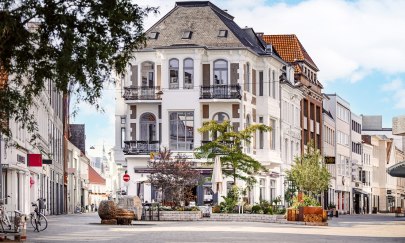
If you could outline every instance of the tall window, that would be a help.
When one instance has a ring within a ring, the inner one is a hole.
[[[226,85],[228,82],[228,62],[224,60],[217,60],[215,61],[214,62],[214,85]]]
[[[259,131],[259,147],[260,149],[264,149],[264,133],[263,131]],[[263,121],[263,117],[259,117],[259,123],[261,123],[262,125]]]
[[[179,60],[174,58],[169,60],[169,88],[172,89],[178,89],[179,87]]]
[[[276,197],[276,180],[270,180],[270,202],[274,200]]]
[[[169,145],[170,149],[177,151],[188,151],[193,150],[194,136],[194,112],[190,111],[187,112],[184,111],[180,112],[169,112],[170,122],[170,138]]]
[[[246,65],[245,81],[245,91],[250,91],[250,65],[248,62]]]
[[[124,142],[125,140],[125,129],[123,126],[121,129],[121,148],[124,148],[125,146]]]
[[[248,114],[246,117],[246,124],[245,126],[246,128],[250,126],[250,117]],[[251,143],[247,141],[246,144],[246,152],[249,153],[250,153],[250,149]]]
[[[273,69],[272,74],[272,84],[271,82],[272,88],[272,96],[275,100],[276,96],[276,81],[275,72]]]
[[[140,118],[140,140],[143,141],[151,142],[152,141],[156,141],[156,117],[151,113],[144,113]]]
[[[263,96],[264,91],[264,87],[262,86],[264,86],[263,81],[264,83],[263,76],[263,71],[260,71],[259,74],[259,96]]]
[[[262,201],[260,200],[265,200],[265,179],[263,179],[261,178],[259,182],[260,188],[259,200]]]
[[[184,60],[184,68],[183,66],[184,72],[184,84],[183,88],[186,89],[193,89],[194,68],[193,60],[194,59],[188,58]]]
[[[141,64],[141,86],[144,87],[153,87],[154,85],[154,63],[152,62],[146,61]]]
[[[275,150],[276,134],[276,121],[274,119],[270,119],[270,124],[271,128],[270,135],[270,148],[271,150]]]

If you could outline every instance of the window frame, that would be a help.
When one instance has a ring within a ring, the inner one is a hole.
[[[223,59],[216,59],[213,63],[213,85],[228,85],[229,80],[229,64],[227,60]],[[220,62],[225,62],[226,67],[221,67],[215,66]],[[224,71],[226,74],[226,78],[225,83],[222,77]],[[219,74],[220,77],[217,76],[216,72],[219,72],[220,76]],[[220,79],[216,79],[215,77],[219,78]],[[217,82],[218,81],[220,82]]]
[[[168,70],[169,72],[169,89],[179,89],[179,77],[180,63],[178,58],[172,58],[168,60],[169,68]],[[177,63],[177,67],[173,66],[172,68],[171,63],[172,61],[176,61]],[[172,78],[172,70],[174,75],[175,74],[176,74],[177,71],[177,77],[173,76]],[[173,79],[178,78],[174,81],[171,80]]]
[[[183,89],[193,89],[194,81],[194,60],[191,58],[185,58],[183,61]],[[186,84],[186,77],[187,77],[186,73],[187,69],[189,71],[191,71],[191,75],[190,82]],[[186,63],[187,61],[191,61],[191,66],[187,66]]]

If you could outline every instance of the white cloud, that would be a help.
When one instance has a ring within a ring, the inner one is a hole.
[[[394,80],[390,82],[385,84],[382,86],[382,90],[387,91],[394,91],[399,89],[402,88],[402,81],[399,79],[394,79]]]
[[[386,83],[381,86],[381,89],[387,93],[389,93],[392,95],[387,95],[387,97],[391,97],[391,102],[395,103],[394,108],[399,109],[405,109],[405,88],[403,85],[403,81],[400,79],[395,79],[390,82]]]
[[[351,82],[355,82],[363,78],[375,70],[390,74],[405,72],[405,27],[405,15],[403,11],[405,7],[405,1],[390,0],[386,1],[375,1],[365,0],[355,1],[333,0],[308,0],[292,6],[282,2],[271,5],[262,0],[218,0],[213,2],[222,9],[227,9],[230,14],[235,16],[235,20],[241,27],[248,26],[252,27],[258,32],[263,32],[267,34],[296,34],[321,71],[319,77],[324,84],[337,79],[346,79]],[[142,0],[139,5],[160,6],[161,15],[148,18],[145,22],[148,28],[174,7],[175,1],[153,0]]]

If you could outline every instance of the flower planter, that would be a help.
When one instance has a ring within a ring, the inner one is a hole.
[[[298,221],[298,214],[299,210],[297,209],[288,209],[287,212],[287,221]]]
[[[324,218],[324,211],[322,207],[314,206],[307,206],[303,207],[300,207],[299,210],[299,221],[310,222],[322,222]]]

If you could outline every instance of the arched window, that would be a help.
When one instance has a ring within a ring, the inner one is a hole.
[[[250,65],[248,62],[246,65],[245,81],[245,91],[250,91]]]
[[[172,89],[178,89],[179,87],[179,81],[178,83],[179,75],[179,60],[175,58],[169,60],[169,88]]]
[[[218,60],[214,61],[214,85],[226,85],[228,82],[228,62],[225,60],[219,59],[221,60]]]
[[[156,116],[151,113],[143,113],[140,118],[140,140],[148,142],[155,141],[157,140],[156,129]]]
[[[229,120],[229,118],[228,114],[227,114],[223,112],[217,112],[219,113],[215,113],[213,117],[213,120],[218,121],[216,122],[221,123],[225,121],[225,120]]]
[[[142,78],[141,85],[143,87],[152,87],[155,85],[154,82],[154,63],[149,61],[146,61],[141,64],[141,80]]]
[[[184,59],[184,67],[183,65],[184,73],[184,84],[183,88],[186,89],[193,89],[194,70],[194,66],[193,59],[189,58],[185,58],[187,59]]]

